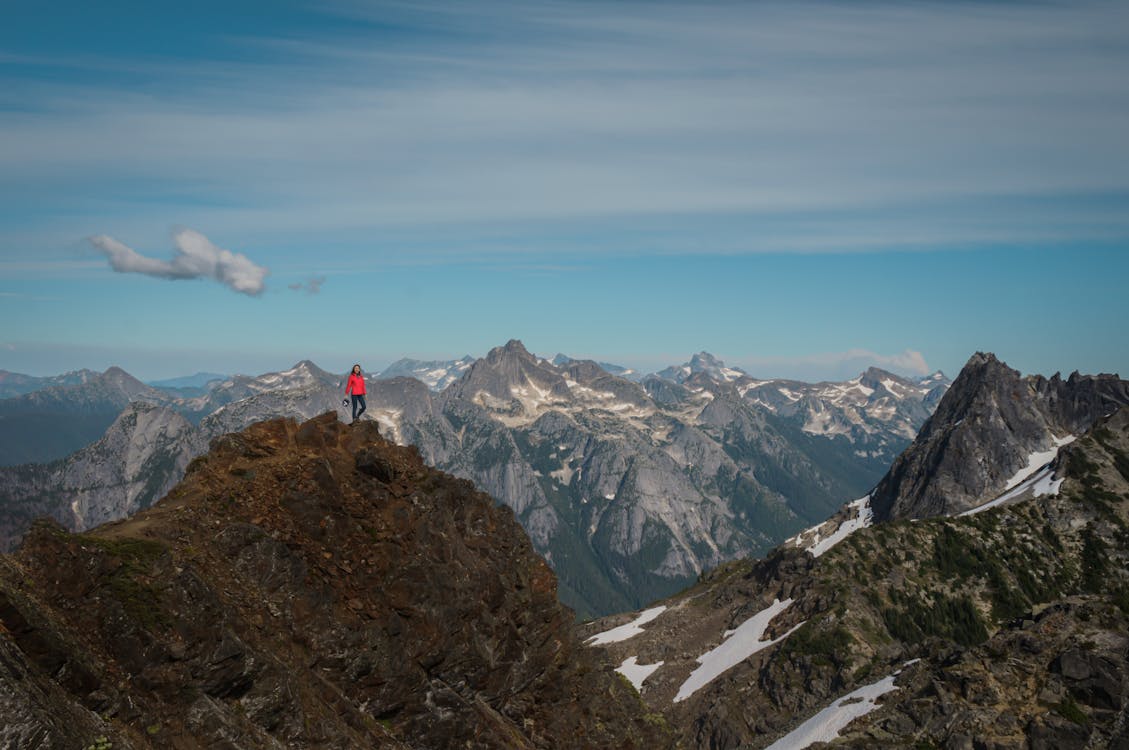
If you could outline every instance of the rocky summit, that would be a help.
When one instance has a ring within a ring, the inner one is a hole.
[[[332,413],[301,423],[277,418],[216,439],[163,501],[129,519],[73,535],[49,520],[36,522],[16,554],[0,557],[0,745],[9,748],[657,748],[673,746],[662,716],[648,713],[633,689],[575,640],[572,614],[558,603],[556,577],[536,553],[511,512],[464,481],[425,466],[416,450],[384,441],[373,422],[346,427]]]
[[[1014,486],[1013,482],[1054,458],[1058,447],[1066,445],[1100,419],[1129,404],[1129,382],[1115,375],[1080,375],[1077,371],[1064,380],[1058,373],[1049,378],[1038,375],[1023,377],[991,354],[974,353],[908,449],[898,456],[891,468],[870,495],[876,518],[917,518],[958,513],[970,509]]]

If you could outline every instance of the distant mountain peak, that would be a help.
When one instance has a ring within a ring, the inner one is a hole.
[[[511,339],[506,344],[492,348],[483,359],[478,361],[478,363],[486,362],[495,363],[502,360],[523,360],[533,362],[538,362],[537,358],[525,348],[524,344],[519,339]]]
[[[294,373],[300,373],[309,374],[315,376],[328,375],[329,373],[320,367],[310,359],[302,359],[293,365],[287,372]]]
[[[894,378],[901,379],[900,377],[888,371],[876,366],[869,366],[862,374],[862,378],[874,379],[879,380],[885,378]]]
[[[693,376],[704,373],[712,379],[721,382],[731,382],[742,377],[747,377],[747,373],[739,369],[728,367],[723,360],[704,350],[692,355],[688,362],[681,365],[672,366],[658,372],[655,376],[678,383],[683,383]]]
[[[501,348],[508,353],[514,353],[532,356],[521,341],[518,339],[511,339]]]
[[[135,398],[142,395],[160,399],[160,392],[142,382],[120,367],[112,366],[102,373],[100,380],[106,385],[123,392],[131,398]],[[73,388],[82,386],[65,386]]]
[[[998,358],[994,353],[978,351],[971,356],[962,371],[981,369],[997,369],[1006,370],[1014,373],[1018,378],[1019,374],[1018,371],[1013,370]]]
[[[695,367],[703,368],[711,366],[724,367],[725,363],[713,354],[704,350],[692,355],[690,359],[691,367]]]

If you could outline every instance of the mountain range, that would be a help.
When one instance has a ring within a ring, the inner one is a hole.
[[[434,391],[441,391],[460,377],[475,361],[471,356],[467,355],[457,360],[440,360],[424,361],[406,358],[396,361],[383,370],[377,377],[381,379],[389,379],[397,377],[409,377],[417,379]]]
[[[31,376],[0,369],[0,399],[4,399],[22,395],[54,386],[60,386],[82,384],[98,376],[97,372],[86,369],[81,369],[56,376],[42,377]]]
[[[139,400],[155,403],[168,403],[173,397],[136,379],[120,368],[112,367],[101,373],[80,371],[55,378],[40,379],[41,388],[0,400],[0,466],[34,462],[39,463],[61,458],[98,439],[129,403]]]
[[[991,355],[976,354],[946,393],[927,425],[872,494],[847,504],[837,516],[792,538],[764,558],[732,562],[707,573],[694,587],[640,611],[581,625],[587,643],[640,690],[643,701],[682,731],[687,748],[797,748],[834,740],[836,747],[1055,748],[1129,747],[1129,515],[1129,383],[1117,377],[1023,378]]]
[[[399,377],[369,381],[368,413],[395,442],[416,445],[427,462],[458,476],[468,478],[511,508],[560,578],[561,598],[583,617],[630,609],[683,588],[704,571],[727,560],[761,554],[804,527],[826,519],[845,499],[868,491],[912,438],[949,382],[941,375],[915,382],[875,369],[842,384],[753,379],[702,352],[676,377],[647,376],[639,382],[615,375],[596,363],[557,356],[554,363],[530,353],[515,340],[472,362],[400,363],[400,371],[422,372],[429,380]],[[4,543],[11,544],[33,508],[78,531],[105,520],[118,508],[118,517],[156,501],[211,439],[275,415],[308,419],[341,402],[341,378],[306,360],[283,372],[233,377],[212,384],[203,395],[186,398],[133,381],[141,399],[191,423],[192,430],[171,429],[173,440],[154,440],[114,401],[102,398],[122,419],[105,428],[116,437],[92,447],[86,456],[30,467],[0,469],[0,505],[7,506]],[[85,477],[86,499],[75,512],[61,491],[75,475]],[[62,400],[90,398],[77,386],[68,386],[19,397]],[[128,464],[144,467],[128,488],[120,479]],[[104,466],[103,477],[79,472],[73,466]],[[122,379],[123,373],[106,373],[98,382]],[[434,388],[457,374],[442,391]]]
[[[347,427],[331,412],[303,422],[273,419],[216,437],[160,502],[127,518],[75,535],[48,521],[37,521],[14,556],[0,555],[0,745],[77,747],[638,747],[724,750],[804,748],[820,741],[851,748],[1122,748],[1129,745],[1129,414],[1124,381],[1115,376],[1022,377],[990,355],[974,354],[916,437],[873,490],[759,557],[741,558],[703,572],[690,587],[636,611],[577,625],[557,601],[557,580],[512,512],[466,481],[426,467],[419,448],[394,445],[390,429],[466,414],[464,444],[480,418],[501,426],[483,440],[520,436],[528,420],[565,419],[570,398],[643,409],[657,403],[577,362],[564,371],[509,344],[476,363],[435,401],[423,401],[426,385],[404,377],[378,383],[388,428],[367,420]],[[160,443],[158,407],[135,404],[132,433]],[[280,393],[268,390],[221,407],[185,431],[200,431],[232,407]],[[935,504],[933,482],[965,490],[952,504]],[[670,388],[709,390],[692,375]],[[726,400],[724,383],[702,409]],[[317,390],[316,373],[306,370],[307,389]],[[291,393],[288,409],[306,403]],[[438,412],[411,412],[429,402]]]

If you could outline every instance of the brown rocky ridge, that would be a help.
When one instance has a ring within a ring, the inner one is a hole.
[[[271,420],[217,439],[166,498],[132,518],[73,535],[49,521],[38,521],[18,551],[0,561],[0,748],[22,748],[660,748],[674,745],[663,718],[647,710],[630,686],[575,640],[572,614],[557,601],[556,580],[508,509],[463,481],[424,466],[416,449],[396,446],[380,437],[374,422],[345,426],[332,413],[301,423]]]

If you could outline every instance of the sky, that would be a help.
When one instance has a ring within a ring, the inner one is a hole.
[[[0,369],[42,375],[117,364],[147,380],[198,372],[267,372],[307,358],[335,372],[359,361],[372,372],[399,358],[476,357],[514,337],[540,355],[566,354],[656,370],[704,349],[760,377],[846,378],[873,364],[905,374],[956,373],[974,351],[992,351],[1023,373],[1129,371],[1129,4],[1122,2],[509,2],[246,2],[5,3],[0,31]]]

